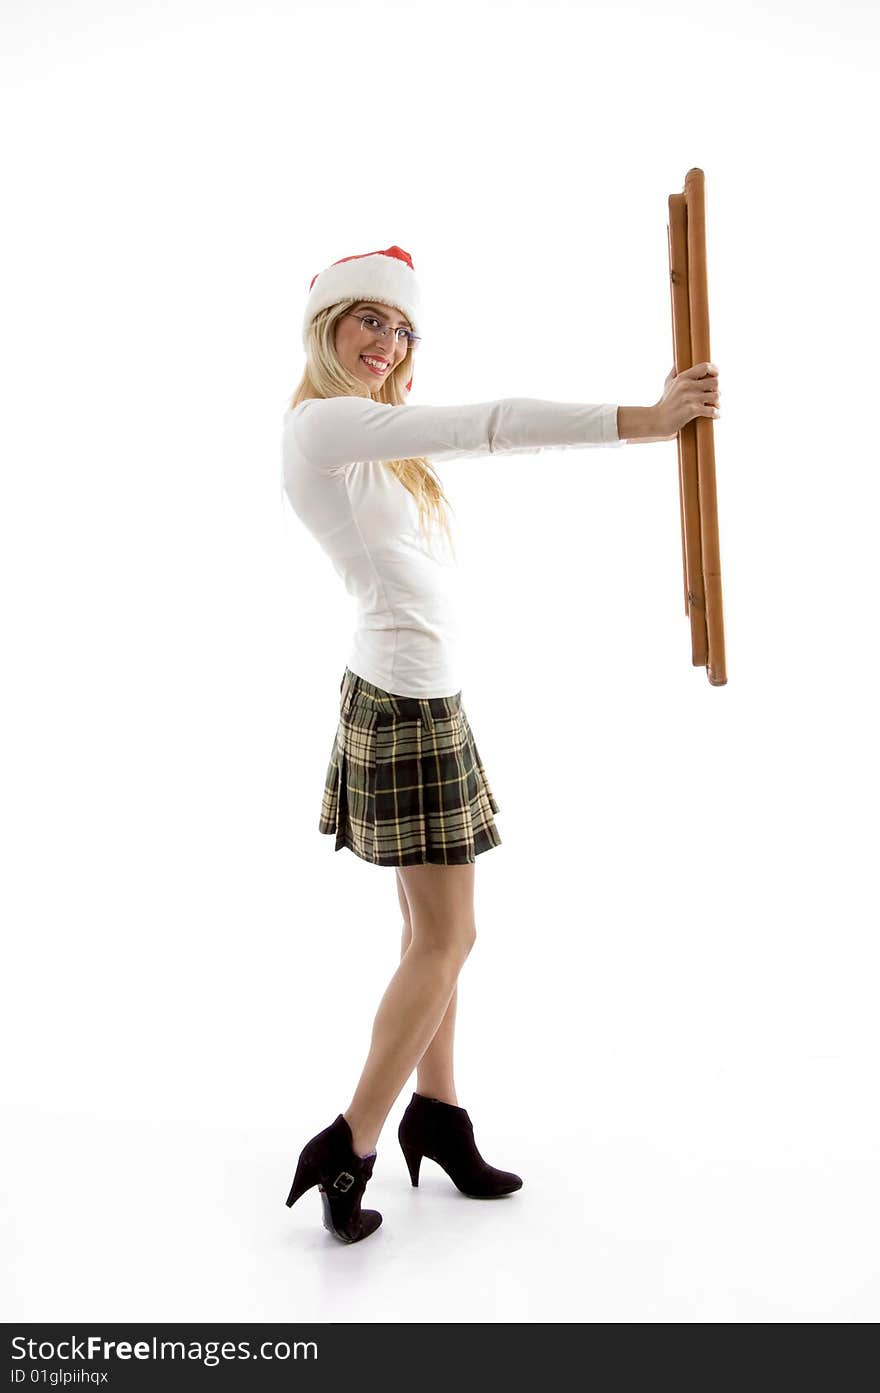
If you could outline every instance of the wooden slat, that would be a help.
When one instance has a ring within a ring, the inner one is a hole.
[[[696,666],[706,665],[708,651],[701,557],[700,515],[696,441],[689,422],[677,435],[679,470],[679,492],[684,562],[685,613],[690,622],[692,663]],[[691,346],[687,252],[687,213],[684,193],[669,196],[669,237],[674,361],[677,372],[682,373],[697,361],[691,356]]]
[[[713,422],[710,417],[695,417],[678,432],[679,491],[686,616],[690,619],[692,664],[705,667],[710,685],[723,685],[727,682],[722,601]],[[683,193],[669,195],[668,244],[674,356],[678,373],[700,362],[710,361],[704,172],[694,167],[686,175]]]
[[[695,432],[699,491],[702,570],[708,650],[706,662],[708,678],[712,685],[724,685],[727,680],[726,672],[714,444],[714,426],[711,417],[698,417],[688,424]],[[688,282],[692,362],[711,361],[710,351],[705,214],[705,178],[702,169],[692,168],[686,176]]]

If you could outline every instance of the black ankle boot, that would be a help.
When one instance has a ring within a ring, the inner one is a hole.
[[[424,1156],[440,1165],[462,1193],[475,1198],[492,1198],[507,1194],[522,1188],[522,1179],[516,1174],[496,1169],[485,1162],[477,1149],[473,1135],[473,1127],[467,1112],[463,1108],[414,1093],[400,1123],[398,1135],[413,1185],[417,1187],[421,1160]]]
[[[382,1214],[374,1210],[361,1210],[361,1202],[367,1182],[372,1175],[376,1153],[362,1159],[353,1152],[351,1128],[343,1115],[339,1114],[334,1122],[308,1142],[300,1155],[292,1187],[286,1203],[289,1208],[309,1188],[317,1184],[322,1198],[324,1226],[345,1243],[357,1242],[373,1233],[382,1222]]]

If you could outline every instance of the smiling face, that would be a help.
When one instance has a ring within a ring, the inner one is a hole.
[[[393,307],[375,302],[363,301],[352,305],[348,313],[337,322],[334,341],[337,355],[345,367],[372,391],[385,380],[406,355],[408,346],[406,338],[396,343],[397,336],[393,331],[381,336],[380,329],[412,328],[411,324],[401,312]],[[368,323],[364,326],[355,315],[366,318]],[[373,360],[374,366],[365,361],[366,357]]]

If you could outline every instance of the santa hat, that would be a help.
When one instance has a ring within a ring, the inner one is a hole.
[[[414,333],[420,334],[420,293],[411,258],[407,252],[395,245],[383,250],[343,258],[312,278],[306,304],[302,330],[303,344],[307,349],[309,326],[318,312],[346,299],[373,301],[395,307],[405,314]],[[411,391],[412,375],[405,389]]]

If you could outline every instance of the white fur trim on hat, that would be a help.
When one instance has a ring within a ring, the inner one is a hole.
[[[309,326],[317,313],[345,299],[376,301],[399,309],[408,319],[414,333],[420,334],[420,293],[410,256],[400,248],[395,246],[385,250],[348,258],[333,264],[314,278],[306,304],[302,328],[303,346],[307,347]]]

